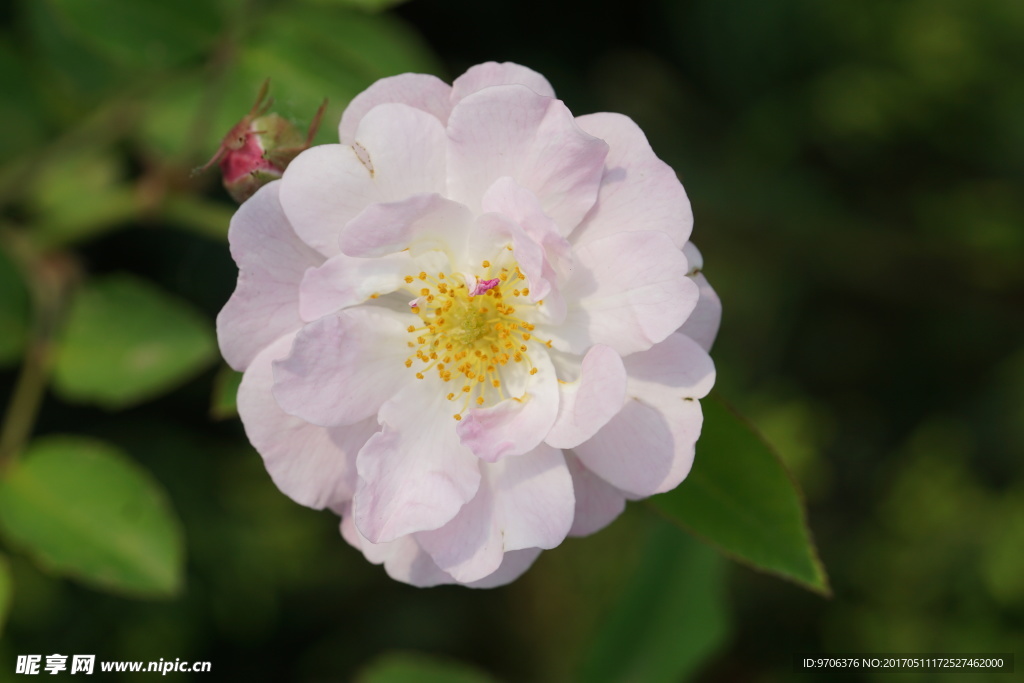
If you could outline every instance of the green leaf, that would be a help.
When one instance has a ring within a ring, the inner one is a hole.
[[[45,130],[40,104],[32,88],[33,83],[28,66],[28,57],[14,49],[8,40],[0,40],[0,92],[4,92],[4,97],[0,98],[0,119],[3,123],[4,135],[0,136],[0,157],[6,161],[30,149],[45,139]]]
[[[274,111],[288,118],[307,122],[325,97],[330,101],[318,139],[323,142],[338,142],[335,124],[348,101],[379,78],[406,72],[437,72],[438,64],[420,36],[389,15],[371,15],[338,7],[311,7],[301,12],[288,8],[268,16],[242,53],[235,82],[245,85],[246,110],[263,78],[271,78],[271,93],[275,100]]]
[[[334,5],[349,7],[371,12],[380,12],[400,4],[407,2],[409,0],[305,0],[308,5],[323,5],[327,6]]]
[[[215,378],[211,403],[210,414],[213,419],[220,420],[237,416],[237,393],[243,375],[224,365]]]
[[[24,11],[32,42],[32,52],[39,57],[41,74],[47,79],[47,89],[42,93],[52,109],[63,109],[65,114],[70,116],[82,103],[78,100],[95,103],[111,90],[117,80],[116,68],[74,37],[72,26],[55,12],[51,3],[44,1],[23,3],[19,7]]]
[[[725,585],[722,559],[714,550],[688,537],[662,520],[652,532],[643,555],[641,565],[609,614],[591,644],[582,668],[581,680],[590,683],[609,681],[638,681],[671,683],[687,679],[722,646],[728,632],[728,608],[725,598]]]
[[[176,0],[172,3],[134,0],[47,0],[42,2],[68,37],[118,65],[134,68],[160,68],[179,63],[198,55],[210,46],[220,27],[221,19],[216,3],[205,0]]]
[[[2,636],[4,627],[10,607],[13,594],[13,580],[9,563],[7,557],[0,553],[0,636]]]
[[[75,578],[99,588],[141,596],[164,597],[176,594],[182,585],[183,543],[180,525],[161,487],[151,476],[110,445],[84,437],[60,436],[43,438],[31,444],[24,457],[9,470],[0,485],[0,527],[11,544],[22,548],[46,569]]]
[[[717,398],[702,400],[704,423],[693,468],[685,481],[676,490],[650,498],[650,502],[670,519],[741,562],[794,581],[822,594],[830,594],[827,576],[819,559],[808,529],[802,496],[797,485],[777,456],[752,427]]]
[[[19,357],[24,349],[29,323],[29,299],[27,289],[16,267],[4,251],[0,249],[0,365],[11,363]]]
[[[59,347],[55,371],[55,389],[67,400],[96,403],[109,409],[118,409],[143,401],[173,388],[207,366],[216,355],[216,347],[209,323],[188,305],[140,279],[123,273],[95,280],[78,293],[72,303],[66,330]]]
[[[146,100],[141,132],[144,144],[165,157],[187,150],[201,150],[189,163],[199,164],[212,157],[224,135],[249,111],[264,80],[270,78],[271,110],[305,130],[325,98],[330,101],[315,143],[337,143],[337,123],[349,100],[380,78],[406,72],[438,73],[440,64],[419,35],[388,14],[373,15],[336,5],[318,4],[297,10],[287,5],[257,17],[252,35],[246,39],[222,78],[212,82],[204,75],[195,73],[162,83],[157,91]]]
[[[34,243],[46,250],[89,238],[134,218],[138,211],[138,202],[132,187],[123,181],[123,173],[119,163],[111,151],[95,147],[56,157],[36,178],[29,200],[33,211],[36,215],[31,234]]]
[[[395,652],[382,655],[368,665],[363,670],[356,679],[356,683],[494,683],[494,679],[485,673],[474,667],[463,663],[418,653],[404,652]]]

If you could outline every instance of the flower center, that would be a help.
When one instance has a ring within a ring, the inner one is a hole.
[[[424,272],[404,278],[417,297],[410,302],[411,310],[421,318],[422,326],[409,325],[408,332],[415,337],[407,345],[416,352],[405,360],[406,367],[411,368],[418,362],[427,367],[417,368],[416,377],[423,380],[433,370],[443,382],[452,384],[452,390],[446,395],[449,401],[462,397],[462,408],[453,416],[458,421],[471,403],[481,407],[489,402],[506,398],[503,388],[503,374],[523,370],[532,375],[537,373],[529,354],[530,345],[537,343],[551,348],[551,340],[540,340],[533,336],[534,325],[523,318],[541,304],[528,302],[529,291],[518,265],[494,267],[486,260],[481,263],[483,277],[472,275],[465,277],[441,273],[432,276]]]

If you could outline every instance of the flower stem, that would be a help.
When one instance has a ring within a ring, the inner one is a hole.
[[[62,254],[51,254],[39,259],[16,234],[5,232],[3,240],[22,267],[28,281],[32,299],[33,319],[21,369],[0,430],[0,474],[4,473],[16,462],[33,430],[55,359],[56,338],[62,325],[75,267],[69,258]]]

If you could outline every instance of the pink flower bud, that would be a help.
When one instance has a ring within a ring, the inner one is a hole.
[[[240,203],[252,196],[259,188],[273,180],[280,178],[288,164],[301,152],[310,147],[327,104],[327,99],[319,107],[304,138],[291,123],[276,113],[267,113],[273,102],[267,95],[269,79],[263,83],[253,107],[224,137],[216,154],[196,172],[204,171],[214,163],[219,163],[222,173],[224,187],[234,199]]]

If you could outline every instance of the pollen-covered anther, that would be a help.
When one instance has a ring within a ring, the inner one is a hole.
[[[470,406],[481,407],[507,398],[502,388],[502,372],[521,372],[515,364],[524,363],[528,375],[538,374],[529,355],[529,343],[548,344],[523,330],[534,331],[534,325],[520,318],[515,308],[503,303],[505,286],[513,296],[523,296],[527,288],[512,286],[525,278],[517,265],[505,263],[494,277],[486,277],[494,272],[491,261],[481,261],[485,275],[438,273],[433,277],[424,271],[404,278],[406,285],[413,285],[417,279],[425,284],[406,288],[417,297],[410,303],[411,311],[417,314],[422,322],[422,326],[409,325],[408,332],[416,334],[415,341],[407,344],[416,349],[415,356],[427,365],[415,377],[425,380],[427,371],[437,368],[437,377],[445,383],[461,376],[462,385],[458,392],[446,392],[449,401],[457,395],[465,395],[463,410],[457,414],[458,420]],[[472,301],[478,296],[492,297],[490,303],[482,306]],[[410,368],[414,362],[411,357],[405,364]],[[532,310],[532,304],[523,304],[527,309]]]

